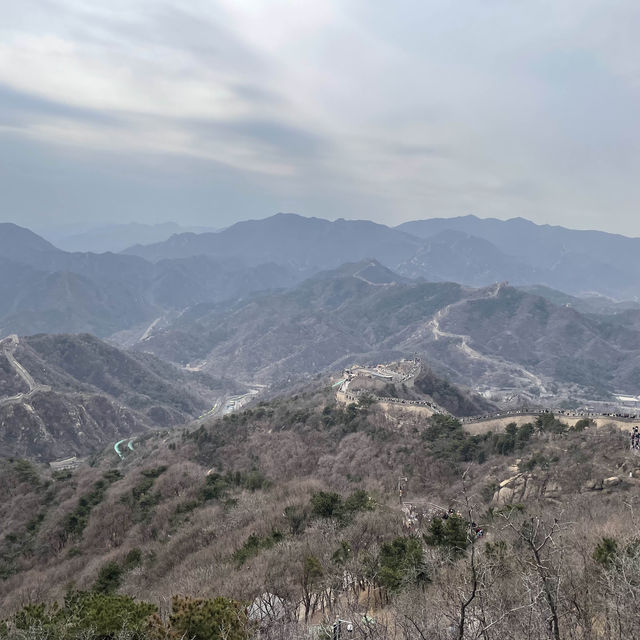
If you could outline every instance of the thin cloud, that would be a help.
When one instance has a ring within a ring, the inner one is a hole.
[[[159,205],[154,189],[164,189],[169,165],[175,177],[171,193],[182,193],[180,212],[185,222],[225,225],[237,219],[287,210],[328,217],[367,217],[392,224],[418,217],[475,214],[500,217],[525,216],[540,221],[640,234],[635,212],[640,195],[637,114],[640,103],[640,44],[636,37],[640,8],[629,0],[610,5],[599,0],[523,3],[494,0],[481,3],[405,0],[390,4],[367,1],[303,3],[287,0],[198,0],[188,3],[143,1],[27,0],[7,7],[0,30],[0,135],[13,151],[42,148],[42,157],[64,159],[71,178],[49,201],[49,211],[63,219],[96,210],[82,165],[83,154],[101,174],[121,212],[125,198],[151,205],[135,207],[139,220],[155,222]],[[36,221],[42,213],[35,199],[12,190],[8,208]],[[21,158],[26,191],[42,184],[38,161],[25,152]],[[111,162],[117,154],[130,169],[146,177],[137,183],[124,179]],[[217,220],[202,219],[209,198],[215,194]],[[246,193],[234,196],[230,185],[239,185]]]

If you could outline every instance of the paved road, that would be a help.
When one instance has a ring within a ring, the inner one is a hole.
[[[255,398],[260,394],[261,389],[255,388],[248,391],[250,392],[240,395],[232,396],[227,399],[223,409],[223,415],[226,415],[242,409],[246,404]]]
[[[136,438],[125,438],[115,443],[114,449],[118,456],[122,459],[124,458],[124,454],[121,452],[120,447],[123,443],[128,441],[128,449],[133,451],[133,442]]]
[[[220,403],[217,401],[210,410],[207,411],[201,414],[198,418],[199,419],[203,419],[212,415],[215,413]]]

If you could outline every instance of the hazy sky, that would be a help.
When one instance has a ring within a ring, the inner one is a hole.
[[[0,218],[38,227],[50,222],[163,221],[219,226],[241,219],[288,211],[331,218],[367,218],[393,225],[414,218],[474,214],[484,217],[527,217],[536,221],[640,235],[640,4],[635,0],[313,0],[182,0],[24,0],[3,3],[0,35]]]

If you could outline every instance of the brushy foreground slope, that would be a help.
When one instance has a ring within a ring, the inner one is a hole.
[[[338,616],[355,623],[354,638],[598,638],[638,637],[640,623],[632,603],[639,595],[640,550],[637,511],[640,460],[628,449],[628,435],[605,427],[596,430],[586,419],[571,430],[548,413],[527,426],[509,426],[504,433],[469,436],[455,419],[439,415],[426,419],[399,411],[385,411],[365,398],[357,405],[337,405],[329,388],[315,388],[291,397],[280,398],[191,431],[148,433],[123,462],[110,452],[75,470],[54,473],[20,460],[2,461],[0,472],[0,604],[10,637],[21,637],[20,625],[51,624],[48,637],[64,637],[84,619],[76,611],[114,605],[121,612],[139,611],[139,627],[127,626],[129,637],[228,638],[246,638],[260,631],[268,637],[301,637],[310,626],[331,622]],[[33,615],[11,616],[27,603],[61,601],[68,594],[63,610],[76,621],[65,631],[42,607]],[[85,629],[85,637],[122,638],[123,612],[108,630]],[[248,605],[261,597],[271,603],[263,617]],[[206,608],[211,614],[200,627],[194,622]],[[175,608],[193,613],[185,625]],[[170,604],[174,594],[185,599]]]

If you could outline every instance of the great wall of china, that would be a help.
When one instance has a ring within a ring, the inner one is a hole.
[[[587,418],[592,420],[597,429],[607,425],[613,425],[622,430],[631,431],[635,425],[640,424],[640,415],[628,413],[600,413],[584,411],[568,411],[564,409],[552,409],[530,410],[526,409],[505,411],[485,415],[459,418],[467,432],[474,434],[482,434],[490,431],[503,430],[509,423],[515,423],[519,426],[535,420],[540,414],[549,413],[561,417],[563,421],[571,427],[581,420]],[[375,369],[354,368],[345,371],[345,378],[339,381],[336,396],[337,401],[347,404],[358,402],[365,395],[385,409],[399,409],[428,417],[436,413],[451,415],[448,411],[433,402],[401,399],[392,397],[380,396],[365,390],[350,390],[349,383],[359,375],[377,375],[385,380],[389,372],[379,368]],[[413,376],[403,376],[404,381]]]

